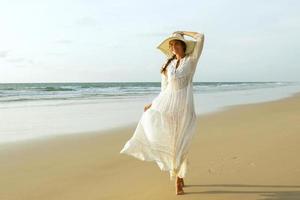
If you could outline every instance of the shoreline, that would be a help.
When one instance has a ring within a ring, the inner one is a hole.
[[[294,199],[300,198],[300,161],[298,157],[300,136],[300,127],[297,122],[300,114],[300,93],[276,101],[232,106],[222,111],[207,114],[197,117],[197,129],[190,150],[188,172],[185,180],[186,186],[184,199],[229,199],[233,200],[248,199],[256,199],[272,195],[276,200],[293,195]],[[154,199],[162,200],[175,198],[174,182],[170,182],[168,172],[160,171],[157,165],[153,162],[143,162],[126,155],[118,154],[127,140],[132,136],[135,126],[129,126],[102,132],[87,132],[83,134],[61,135],[54,137],[23,142],[22,145],[8,145],[0,149],[0,193],[3,199],[10,200],[24,199],[37,200],[47,200],[62,199],[66,200],[99,199]]]
[[[26,140],[33,140],[42,137],[48,138],[56,135],[79,134],[89,132],[100,132],[107,131],[116,127],[122,127],[130,125],[134,126],[139,120],[143,112],[144,105],[154,100],[155,95],[136,99],[124,99],[121,101],[114,100],[105,102],[97,101],[71,104],[45,106],[31,106],[30,104],[24,107],[8,108],[0,109],[2,116],[0,130],[0,145],[7,143],[17,143]],[[195,111],[197,115],[222,111],[226,106],[244,105],[259,102],[266,102],[285,98],[299,92],[300,90],[300,84],[285,86],[280,86],[273,88],[263,88],[218,92],[205,93],[201,94],[195,93],[194,96]]]
[[[68,104],[57,106],[30,106],[14,108],[0,109],[2,115],[0,129],[0,146],[3,144],[14,143],[16,144],[25,140],[29,140],[40,139],[41,137],[48,138],[58,135],[79,134],[89,132],[100,132],[107,131],[116,127],[125,127],[129,125],[135,126],[139,120],[143,112],[144,105],[154,100],[155,96],[148,97],[129,100],[128,98],[121,101],[113,100],[115,101],[98,102],[98,101],[80,104]],[[224,110],[227,106],[244,105],[258,102],[266,102],[283,98],[288,97],[300,91],[300,84],[276,87],[274,88],[267,88],[233,91],[205,93],[201,94],[195,93],[194,96],[195,111],[197,115],[216,112]]]
[[[99,135],[113,134],[119,132],[120,132],[124,129],[135,129],[138,122],[131,122],[133,123],[129,123],[126,125],[122,125],[105,129],[104,130],[86,131],[82,131],[70,133],[58,134],[52,135],[48,135],[37,137],[30,139],[20,140],[12,142],[6,142],[0,143],[0,150],[6,147],[17,145],[24,145],[33,143],[38,142],[47,142],[47,140],[53,140],[62,138],[67,137],[75,137],[83,135],[84,136],[97,134],[95,135],[101,134]],[[213,115],[224,112],[229,111],[236,108],[252,105],[262,104],[275,102],[284,100],[300,96],[300,92],[295,93],[288,96],[277,99],[267,100],[269,101],[245,103],[240,104],[228,105],[222,107],[216,110],[211,111],[199,114],[198,112],[197,116],[197,119],[208,116]]]

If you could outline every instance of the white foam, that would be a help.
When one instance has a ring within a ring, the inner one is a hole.
[[[145,96],[147,97],[132,99],[106,100],[94,100],[80,101],[80,103],[76,101],[65,104],[56,105],[55,102],[46,105],[32,106],[30,104],[19,107],[8,107],[4,109],[0,109],[0,143],[14,142],[48,136],[54,136],[60,134],[69,134],[82,133],[88,131],[93,131],[109,129],[115,127],[131,124],[136,124],[142,115],[144,105],[151,102],[155,96]],[[290,96],[300,91],[300,85],[287,86],[235,91],[227,91],[210,93],[194,94],[196,113],[199,115],[218,111],[223,109],[227,106],[270,101]]]

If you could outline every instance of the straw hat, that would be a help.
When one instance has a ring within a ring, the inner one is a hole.
[[[186,40],[183,36],[182,34],[177,33],[173,33],[173,34],[161,42],[156,48],[162,51],[167,57],[171,57],[173,54],[171,50],[169,48],[169,41],[174,40],[174,39],[184,41],[186,45],[186,49],[185,53],[188,54],[192,52],[195,46],[195,43],[197,42],[190,40]]]

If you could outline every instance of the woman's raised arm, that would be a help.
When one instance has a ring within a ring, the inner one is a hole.
[[[189,36],[195,39],[196,41],[196,42],[193,52],[191,54],[191,58],[197,62],[198,62],[198,60],[202,52],[204,41],[204,35],[203,33],[187,31],[177,31],[173,33],[180,33],[180,34]]]

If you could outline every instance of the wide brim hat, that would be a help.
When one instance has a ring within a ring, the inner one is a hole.
[[[172,40],[180,40],[184,42],[185,42],[186,46],[185,54],[189,54],[192,53],[196,43],[195,41],[185,39],[182,34],[177,33],[173,33],[173,34],[162,41],[156,48],[163,52],[167,57],[172,57],[173,53],[172,52],[170,48],[169,50],[169,42]]]

